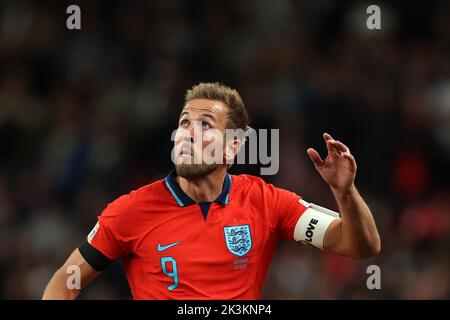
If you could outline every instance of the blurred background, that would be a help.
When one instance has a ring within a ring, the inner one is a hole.
[[[307,200],[337,210],[331,191],[316,172],[306,153],[308,146],[326,153],[321,134],[326,131],[349,146],[358,162],[357,187],[372,209],[382,237],[383,251],[379,256],[362,262],[319,252],[286,241],[281,242],[271,266],[263,293],[265,299],[450,299],[450,7],[447,1],[405,1],[389,2],[261,0],[111,1],[13,1],[1,0],[0,10],[0,299],[39,299],[51,276],[95,225],[97,216],[108,203],[120,195],[164,177],[172,168],[170,135],[176,126],[186,89],[201,81],[219,81],[238,89],[247,106],[254,128],[280,128],[280,169],[278,175],[262,177],[267,181],[300,194]],[[80,299],[131,299],[120,261],[115,263],[81,293]],[[366,269],[371,263],[381,267],[381,290],[368,290]],[[68,30],[66,9],[72,3],[81,7],[81,30]],[[372,3],[381,7],[381,30],[368,30],[366,9]],[[259,165],[234,165],[230,172],[259,174]]]

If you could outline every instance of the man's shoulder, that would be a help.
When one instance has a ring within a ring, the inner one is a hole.
[[[147,207],[152,205],[156,205],[163,200],[165,195],[164,184],[164,179],[159,179],[155,181],[132,190],[128,193],[121,195],[108,204],[106,209],[108,209],[106,213],[110,215],[116,215],[136,209],[143,205]]]
[[[161,199],[161,193],[167,194],[164,181],[164,178],[162,178],[133,190],[129,194],[130,200],[135,201],[147,201],[157,199]]]
[[[265,181],[263,178],[256,176],[248,174],[241,174],[239,175],[233,175],[233,181],[236,181],[238,186],[242,186],[241,191],[248,190],[248,195],[268,197],[288,194],[286,195],[296,195],[296,193],[288,190],[281,187],[276,186],[270,182]]]
[[[271,183],[267,182],[262,178],[254,175],[248,174],[240,174],[238,175],[232,175],[233,184],[237,187],[235,190],[239,193],[243,193],[252,198],[257,197],[265,197],[274,192],[276,188]]]
[[[242,185],[246,185],[250,187],[254,187],[258,186],[262,187],[271,186],[273,185],[269,183],[260,177],[254,175],[248,174],[240,174],[238,175],[232,175],[233,181],[236,181],[237,184]]]

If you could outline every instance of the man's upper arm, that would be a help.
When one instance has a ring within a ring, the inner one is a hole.
[[[67,274],[68,277],[76,272],[74,268],[78,268],[80,276],[80,283],[82,288],[87,284],[98,276],[100,272],[94,269],[84,258],[77,247],[72,253],[66,261],[63,267],[62,266],[62,271]]]
[[[349,255],[348,245],[343,241],[342,226],[342,219],[335,219],[330,225],[326,231],[323,243],[324,243],[324,251],[331,252],[343,255]]]
[[[300,196],[293,192],[283,189],[274,187],[274,192],[275,196],[274,203],[276,204],[277,220],[277,226],[283,238],[291,240],[294,239],[294,230],[298,220],[303,214],[307,208],[305,205],[305,203]]]
[[[127,253],[126,241],[124,234],[128,225],[123,217],[129,200],[129,196],[122,196],[107,206],[100,215],[96,224],[92,230],[87,236],[85,240],[78,248],[79,252],[92,268],[98,271],[102,271],[108,267],[112,262]]]
[[[339,213],[330,210],[314,204],[304,201],[301,197],[294,193],[280,188],[274,188],[277,200],[278,224],[284,238],[291,239],[298,242],[315,247],[321,250],[327,250],[331,243],[334,245],[340,236],[340,222]]]

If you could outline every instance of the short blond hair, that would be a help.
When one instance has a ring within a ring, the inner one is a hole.
[[[185,97],[185,103],[195,99],[204,99],[222,101],[230,110],[228,117],[228,122],[227,127],[233,129],[242,129],[246,131],[251,128],[249,126],[250,120],[246,108],[239,93],[236,90],[217,82],[215,83],[200,83],[187,90]]]

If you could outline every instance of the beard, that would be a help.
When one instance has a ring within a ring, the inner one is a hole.
[[[175,167],[177,175],[182,177],[186,179],[195,179],[203,177],[211,173],[217,169],[219,165],[214,163],[215,164],[209,164],[203,163],[201,164],[179,164],[175,165]]]

